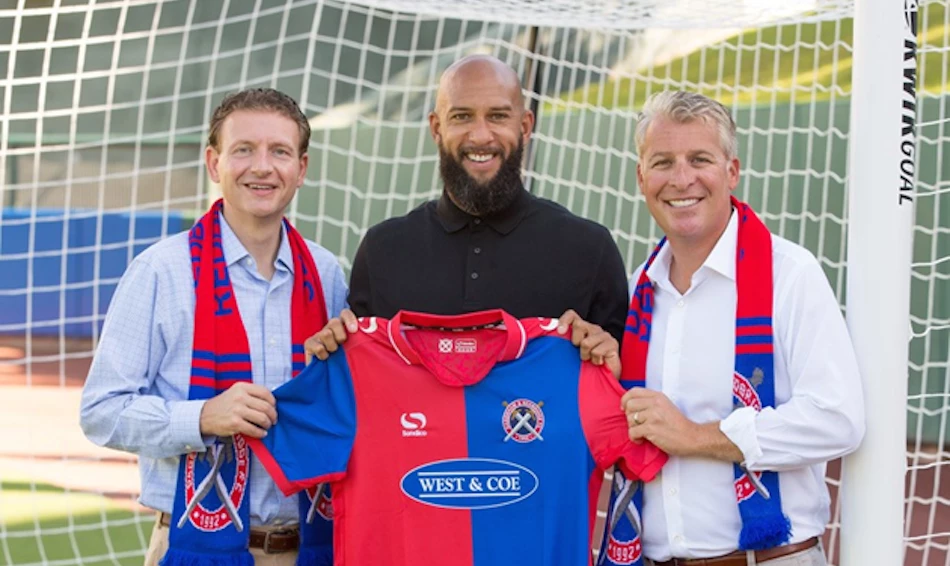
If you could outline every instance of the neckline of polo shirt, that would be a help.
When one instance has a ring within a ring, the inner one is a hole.
[[[523,219],[527,214],[530,208],[530,202],[533,197],[523,188],[513,203],[506,209],[497,214],[481,218],[484,223],[503,235],[510,233]],[[436,216],[446,232],[452,233],[460,230],[471,223],[476,217],[460,209],[448,196],[444,189],[442,194],[436,206]]]

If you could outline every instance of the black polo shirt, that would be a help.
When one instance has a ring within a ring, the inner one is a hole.
[[[392,317],[399,309],[451,315],[500,307],[518,319],[535,316],[556,317],[573,308],[583,319],[600,325],[620,341],[626,319],[628,294],[626,276],[619,250],[605,226],[576,216],[560,205],[523,191],[512,206],[495,216],[476,218],[459,209],[444,193],[440,200],[426,202],[405,216],[387,220],[371,228],[362,240],[354,260],[348,298],[351,309],[359,316]]]

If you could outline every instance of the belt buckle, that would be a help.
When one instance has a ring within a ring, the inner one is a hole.
[[[264,540],[262,546],[262,551],[266,554],[273,554],[285,552],[286,548],[278,551],[272,551],[271,546],[271,539],[272,535],[288,535],[292,532],[287,529],[276,529],[274,530],[267,530],[264,534]]]

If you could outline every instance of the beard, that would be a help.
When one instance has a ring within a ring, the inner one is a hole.
[[[503,211],[513,203],[524,188],[521,176],[521,164],[524,145],[520,139],[518,145],[504,161],[496,174],[486,182],[480,183],[469,175],[462,164],[462,149],[457,156],[450,153],[439,143],[440,164],[439,168],[444,187],[455,204],[464,211],[474,216],[483,217]],[[464,150],[470,151],[471,147]]]

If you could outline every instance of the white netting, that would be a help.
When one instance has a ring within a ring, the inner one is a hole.
[[[771,228],[815,252],[842,300],[844,294],[847,154],[852,37],[851,2],[741,0],[448,2],[344,2],[332,0],[66,1],[0,2],[0,352],[0,423],[7,439],[0,444],[0,564],[139,564],[152,517],[133,504],[138,480],[131,456],[89,446],[77,428],[78,393],[109,298],[129,258],[156,239],[187,227],[210,198],[200,154],[209,114],[224,94],[246,86],[274,86],[294,96],[314,122],[309,177],[291,211],[300,231],[337,253],[346,268],[364,231],[378,220],[405,212],[439,192],[436,152],[424,124],[441,70],[464,53],[491,52],[511,63],[522,74],[539,118],[526,173],[531,189],[611,228],[630,271],[643,260],[659,234],[637,194],[633,137],[636,110],[649,93],[668,88],[698,89],[725,102],[738,118],[743,176],[739,194],[763,213]],[[947,562],[950,498],[941,480],[950,391],[947,362],[950,327],[950,164],[947,130],[948,16],[946,0],[921,7],[920,129],[911,352],[910,453],[914,494],[908,498],[908,564]],[[837,515],[829,532],[829,555],[837,561]]]
[[[596,29],[627,30],[659,28],[687,29],[694,28],[735,28],[836,19],[851,16],[854,0],[793,0],[778,2],[770,0],[679,0],[671,2],[664,0],[589,0],[582,2],[574,0],[517,0],[502,2],[495,0],[471,0],[452,3],[451,12],[453,17],[534,26],[572,27],[578,29]],[[447,14],[446,3],[440,0],[368,0],[360,4],[391,11],[424,14],[442,18]]]
[[[950,292],[950,36],[950,4],[944,0],[923,5],[920,12],[918,98],[917,190],[916,223],[911,284],[911,330],[908,435],[908,458],[909,468],[905,520],[906,564],[950,564],[950,454],[948,448],[950,425]]]

